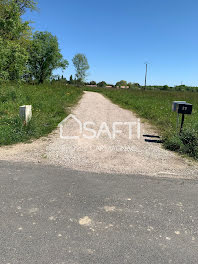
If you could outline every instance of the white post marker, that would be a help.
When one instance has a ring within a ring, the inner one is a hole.
[[[25,106],[20,106],[19,113],[20,117],[24,123],[26,126],[31,119],[32,117],[32,105],[23,105]]]

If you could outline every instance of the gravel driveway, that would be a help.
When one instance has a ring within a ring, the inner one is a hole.
[[[86,122],[93,122],[94,124],[89,123],[87,127],[94,129],[97,136],[91,139],[86,137],[93,135],[93,131],[85,131],[80,134],[79,124],[75,120],[71,118],[62,122],[63,133],[62,137],[75,136],[79,138],[71,139],[60,138],[60,129],[58,128],[47,137],[34,141],[30,144],[19,144],[12,146],[0,148],[0,160],[24,161],[40,163],[58,165],[77,170],[83,171],[111,173],[138,174],[162,177],[169,177],[192,178],[197,177],[198,173],[198,168],[197,163],[181,157],[175,153],[163,149],[161,145],[156,131],[147,123],[142,121],[138,124],[138,119],[136,115],[130,111],[121,108],[111,102],[99,93],[89,92],[85,92],[82,98],[76,107],[72,110],[72,114],[77,118],[82,125]],[[123,122],[121,123],[116,123],[115,127],[118,130],[114,137],[113,130],[113,126],[114,122]],[[129,138],[130,127],[128,122],[136,122],[132,126],[132,131]],[[137,137],[140,131],[140,138]]]

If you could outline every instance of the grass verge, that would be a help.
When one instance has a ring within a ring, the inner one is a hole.
[[[46,135],[56,128],[59,122],[65,118],[69,113],[68,107],[70,107],[77,103],[83,93],[82,89],[74,87],[57,84],[52,85],[48,84],[44,85],[28,85],[8,84],[0,85],[0,146],[7,145],[19,142],[25,142],[32,138],[38,138]],[[26,128],[22,123],[19,117],[19,105],[32,105],[33,109],[33,118]]]

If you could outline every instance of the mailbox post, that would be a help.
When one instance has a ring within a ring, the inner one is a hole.
[[[31,120],[32,116],[32,106],[30,105],[23,105],[25,106],[20,106],[19,110],[19,114],[25,126],[26,125],[27,125],[30,120]]]
[[[179,125],[179,113],[177,111],[177,105],[180,103],[186,103],[186,101],[174,101],[172,104],[172,111],[177,112],[177,126],[176,127],[178,131]]]
[[[188,115],[192,114],[192,106],[193,108],[192,104],[187,103],[184,101],[174,101],[172,105],[172,110],[175,112],[177,112],[178,118],[177,124],[177,128],[178,128],[179,116],[179,114],[182,114],[182,118],[180,130],[180,134],[182,131],[185,118],[185,114],[189,114]]]

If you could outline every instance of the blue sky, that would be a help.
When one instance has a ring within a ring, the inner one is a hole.
[[[144,62],[147,61],[150,63],[148,67],[148,84],[171,85],[179,85],[182,83],[188,85],[198,86],[198,17],[197,13],[198,9],[198,0],[124,0],[120,1],[116,0],[55,0],[38,0],[39,12],[29,12],[25,15],[25,19],[30,19],[35,22],[31,25],[37,30],[42,31],[48,31],[57,36],[63,56],[68,60],[70,64],[68,69],[64,73],[67,79],[70,75],[75,73],[72,63],[72,57],[77,53],[82,53],[86,54],[90,66],[89,75],[86,80],[94,80],[98,82],[104,80],[109,83],[115,83],[122,79],[133,82],[144,83],[145,66]]]

